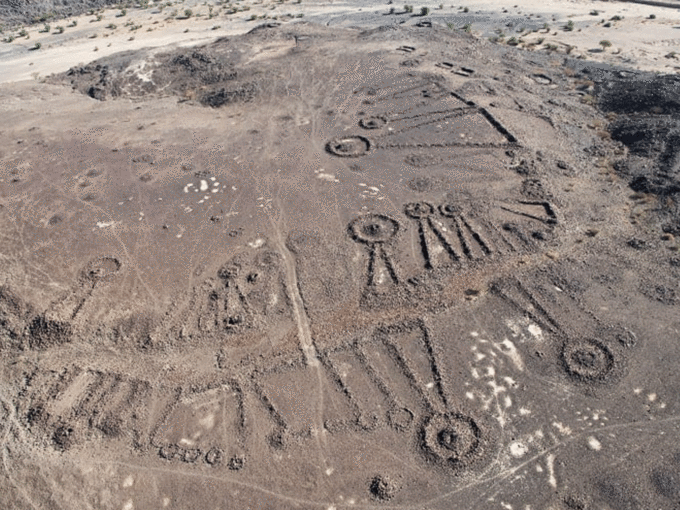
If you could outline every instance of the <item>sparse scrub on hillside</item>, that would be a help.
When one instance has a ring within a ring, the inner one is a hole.
[[[39,16],[34,17],[32,21],[35,23],[41,22],[45,22],[56,17],[56,13],[54,12],[46,12],[48,13],[44,13]]]

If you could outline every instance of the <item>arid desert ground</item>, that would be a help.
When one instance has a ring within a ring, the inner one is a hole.
[[[46,6],[12,1],[0,6],[5,42],[0,47],[0,456],[0,509],[103,509],[678,510],[680,505],[680,63],[674,54],[680,40],[680,9],[624,2],[422,3],[411,7],[374,2],[235,2],[108,5],[82,2]]]

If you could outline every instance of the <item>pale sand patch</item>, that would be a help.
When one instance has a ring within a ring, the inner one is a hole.
[[[226,16],[222,13],[208,20],[208,7],[190,1],[176,6],[181,14],[185,7],[194,10],[194,17],[184,20],[167,20],[171,7],[160,13],[155,6],[145,10],[130,9],[125,17],[118,18],[116,9],[105,10],[102,21],[92,23],[93,16],[87,15],[52,22],[53,28],[58,25],[66,27],[73,19],[79,23],[76,27],[66,29],[63,34],[39,33],[42,23],[28,28],[30,39],[18,38],[13,42],[0,47],[0,83],[20,81],[43,77],[122,51],[155,48],[165,51],[175,47],[184,47],[208,43],[220,37],[242,34],[271,19],[250,21],[251,16],[275,16],[304,14],[305,19],[338,19],[362,14],[362,26],[395,23],[394,17],[383,16],[392,7],[401,12],[402,6],[390,6],[383,3],[325,1],[316,3],[305,0],[300,4],[292,3],[272,9],[273,2],[243,2],[250,10]],[[490,21],[472,25],[472,33],[480,36],[496,25],[505,32],[506,40],[513,36],[528,44],[544,38],[542,43],[533,47],[533,51],[545,51],[544,44],[556,44],[560,53],[572,45],[571,56],[583,55],[589,60],[600,61],[645,70],[671,73],[680,72],[680,59],[665,58],[672,50],[680,50],[680,10],[625,2],[528,0],[472,0],[465,3],[470,14],[489,15]],[[514,17],[532,14],[535,21],[539,14],[551,29],[524,35],[505,28],[502,17]],[[439,9],[440,2],[428,0],[414,5],[416,13],[422,5],[431,8],[429,19],[442,26],[462,15],[460,6],[444,2],[444,9]],[[397,19],[411,26],[422,18],[404,15]],[[601,19],[609,20],[614,16],[623,16],[623,20],[612,22],[611,28],[603,28]],[[613,45],[605,51],[599,51],[601,40],[609,40]],[[134,32],[124,26],[127,21],[143,26]],[[576,24],[573,31],[562,30],[570,19]],[[43,46],[39,51],[28,51],[37,41]],[[104,28],[111,23],[118,25],[114,30]],[[594,10],[600,13],[596,16],[589,15]],[[652,13],[657,19],[648,19]]]

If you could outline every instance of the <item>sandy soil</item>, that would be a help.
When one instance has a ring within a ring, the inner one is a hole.
[[[40,32],[42,23],[27,29],[30,39],[17,38],[13,43],[0,47],[0,82],[26,80],[64,71],[69,68],[117,52],[144,48],[197,45],[221,37],[245,33],[253,27],[252,15],[288,23],[293,22],[302,14],[306,20],[337,26],[372,26],[395,23],[411,25],[423,20],[420,16],[404,14],[403,7],[376,2],[362,2],[361,6],[351,2],[310,2],[281,4],[243,1],[239,5],[250,10],[227,15],[224,7],[216,7],[215,16],[209,19],[208,6],[187,1],[160,10],[152,5],[146,10],[129,9],[125,17],[115,17],[121,10],[111,9],[103,11],[101,21],[94,21],[96,16],[86,15],[50,23],[66,27],[62,34]],[[456,5],[448,3],[422,2],[413,8],[417,15],[421,6],[430,7],[428,20],[459,29],[470,22],[472,32],[481,37],[492,37],[502,30],[506,42],[513,36],[522,41],[521,45],[535,51],[546,50],[546,45],[556,44],[560,53],[571,47],[570,54],[592,60],[624,65],[649,71],[676,72],[680,67],[679,57],[667,57],[679,48],[680,10],[630,3],[587,1],[560,2],[553,0],[516,3],[512,0],[504,0],[499,2],[477,1]],[[190,19],[171,19],[172,10],[180,17],[186,7],[194,11]],[[602,20],[608,21],[615,16],[623,17],[606,28]],[[599,42],[609,40],[612,46],[602,51]],[[570,20],[575,24],[572,32],[563,29]],[[43,46],[40,50],[29,51],[37,41]],[[386,15],[392,6],[396,15]],[[117,25],[115,29],[106,29],[111,24]],[[77,27],[67,27],[75,20]],[[469,13],[462,12],[463,7],[469,8]]]
[[[104,23],[124,24],[110,10],[95,24],[86,17],[60,35],[39,34],[3,46],[0,102],[0,362],[0,507],[22,509],[323,509],[514,510],[675,509],[680,499],[680,378],[680,243],[680,82],[674,77],[604,66],[594,59],[618,62],[627,52],[587,53],[599,38],[645,24],[633,4],[601,4],[595,9],[632,9],[611,28],[579,28],[592,4],[566,4],[557,27],[578,10],[575,31],[544,36],[582,45],[589,59],[575,58],[578,50],[525,51],[449,28],[435,10],[427,27],[420,16],[384,15],[389,6],[351,8],[336,2],[325,7],[284,3],[275,10],[306,15],[277,25],[245,20],[264,8],[254,6],[233,23],[195,18],[165,21],[151,10],[129,10],[125,17],[143,28],[102,30]],[[493,34],[504,18],[501,11],[473,30]],[[637,67],[660,65],[649,52],[635,57]],[[658,14],[653,22],[672,30],[672,20]],[[53,77],[25,81],[27,71]],[[46,42],[39,51],[24,48],[36,41]]]

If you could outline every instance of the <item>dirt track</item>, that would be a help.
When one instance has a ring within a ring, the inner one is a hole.
[[[3,508],[436,508],[673,509],[680,499],[678,304],[680,300],[675,130],[674,80],[641,92],[636,109],[617,99],[616,84],[650,79],[547,54],[527,54],[439,28],[334,29],[305,23],[265,27],[199,48],[115,55],[37,83],[6,84],[0,91],[4,121],[0,149],[0,222],[4,235],[0,303],[3,457],[0,503]],[[657,185],[633,190],[642,177]],[[650,138],[625,137],[633,127]]]

